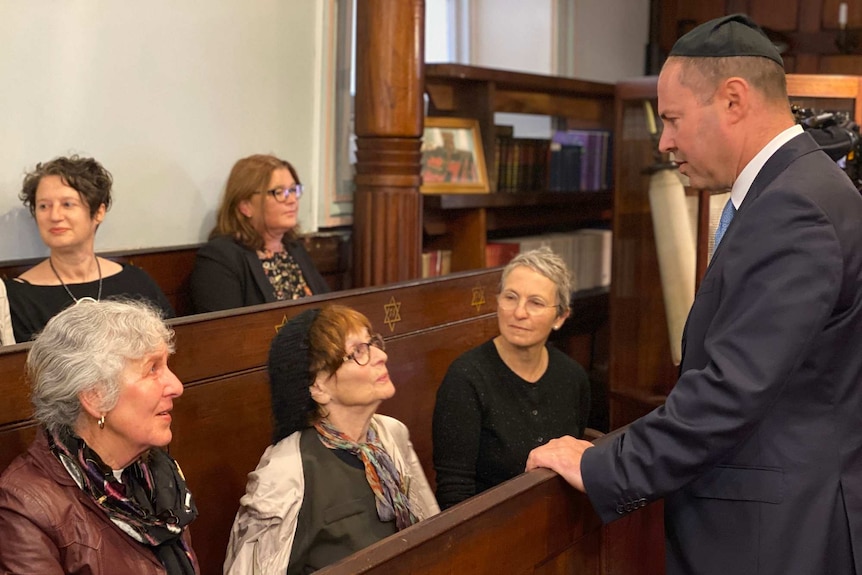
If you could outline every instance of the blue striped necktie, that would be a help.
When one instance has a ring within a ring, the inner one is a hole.
[[[731,199],[729,199],[722,212],[715,234],[713,253],[717,249],[719,244],[735,215],[736,211]]]

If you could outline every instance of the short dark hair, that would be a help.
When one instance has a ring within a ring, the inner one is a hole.
[[[76,155],[66,157],[58,157],[50,161],[37,164],[34,170],[25,176],[19,198],[35,218],[36,200],[36,192],[42,178],[48,176],[59,176],[64,184],[76,190],[89,209],[90,217],[93,218],[103,203],[108,210],[111,204],[111,193],[113,181],[111,173],[93,158],[83,158]]]

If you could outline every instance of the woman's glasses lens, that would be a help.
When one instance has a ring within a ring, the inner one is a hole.
[[[369,348],[372,346],[385,351],[385,344],[381,334],[373,334],[369,342],[357,344],[355,347],[353,352],[346,356],[345,360],[353,360],[357,365],[362,366],[367,365],[370,360],[371,353]]]
[[[300,183],[296,185],[284,188],[276,188],[268,191],[267,193],[273,196],[278,202],[285,202],[290,194],[294,194],[297,199],[301,198],[303,193],[303,187]]]

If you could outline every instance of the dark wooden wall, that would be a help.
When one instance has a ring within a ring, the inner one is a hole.
[[[199,245],[118,251],[98,254],[115,261],[136,265],[148,273],[162,289],[178,316],[185,316],[190,314],[192,310],[189,294],[189,281]],[[312,234],[304,238],[305,245],[318,269],[333,291],[352,288],[351,262],[352,252],[349,232]],[[44,258],[29,258],[15,261],[0,262],[0,278],[15,278]]]
[[[660,0],[654,6],[658,5],[660,12],[659,47],[662,54],[667,54],[675,41],[680,35],[694,26],[715,17],[738,12],[748,13],[758,24],[764,27],[772,38],[787,43],[788,49],[783,55],[787,72],[801,74],[817,73],[826,74],[862,74],[862,0],[848,0],[848,24],[843,43],[839,43],[838,11],[841,0],[699,0],[694,2],[686,0]]]

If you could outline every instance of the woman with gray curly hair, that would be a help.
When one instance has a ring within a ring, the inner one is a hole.
[[[433,455],[437,482],[436,499],[444,509],[524,472],[529,451],[553,438],[569,435],[581,438],[586,425],[590,404],[589,380],[584,370],[573,358],[546,344],[551,332],[559,329],[568,317],[572,283],[565,262],[547,247],[518,254],[502,271],[501,290],[497,298],[497,315],[500,334],[491,340],[463,354],[451,364],[437,394],[433,420]]]
[[[0,478],[0,572],[20,573],[165,574],[189,575],[199,573],[196,557],[190,545],[187,526],[198,513],[177,463],[162,449],[171,442],[171,414],[174,399],[182,395],[183,387],[166,363],[173,350],[173,331],[165,325],[157,311],[142,302],[107,301],[78,303],[53,317],[31,346],[27,361],[27,374],[32,386],[34,417],[42,425],[28,451],[13,461]]]

